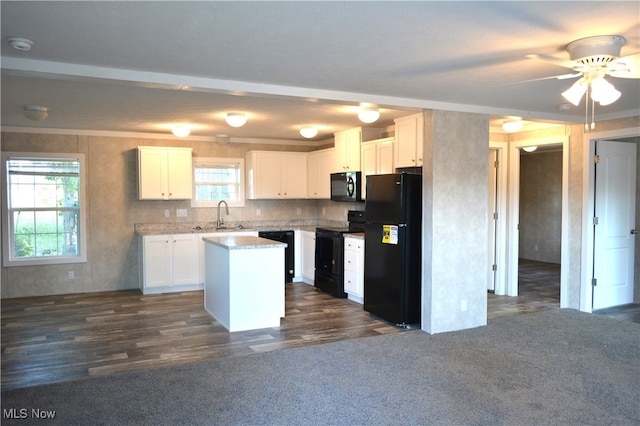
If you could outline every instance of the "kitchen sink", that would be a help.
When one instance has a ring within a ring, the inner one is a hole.
[[[194,230],[198,231],[209,232],[220,232],[229,231],[250,230],[250,228],[247,228],[241,225],[237,225],[239,226],[235,226],[211,227],[204,227],[198,226],[194,227]]]

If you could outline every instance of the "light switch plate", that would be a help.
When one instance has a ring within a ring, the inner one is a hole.
[[[176,212],[176,217],[187,217],[187,210],[185,209],[177,209]]]

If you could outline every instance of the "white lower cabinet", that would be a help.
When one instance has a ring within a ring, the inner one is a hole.
[[[350,237],[345,235],[344,240],[344,290],[347,294],[349,299],[363,304],[364,290],[364,240],[359,238]]]
[[[314,284],[315,266],[315,232],[311,231],[301,231],[302,241],[301,260],[302,266],[302,281],[309,284]]]
[[[193,290],[203,288],[198,282],[198,245],[197,234],[179,234],[146,235],[141,237],[141,257],[140,261],[141,273],[141,291],[145,294]]]

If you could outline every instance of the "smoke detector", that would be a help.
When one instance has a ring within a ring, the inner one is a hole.
[[[12,47],[16,50],[23,51],[30,51],[32,46],[35,45],[33,41],[25,38],[17,37],[8,37],[7,40],[11,46]]]
[[[35,121],[40,121],[45,120],[48,116],[48,108],[42,106],[30,105],[24,105],[23,110],[24,116],[30,120]]]

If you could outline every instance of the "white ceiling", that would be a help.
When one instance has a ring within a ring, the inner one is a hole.
[[[636,1],[501,2],[497,1],[347,2],[230,2],[106,1],[66,2],[1,1],[2,63],[1,117],[3,130],[33,127],[44,129],[70,129],[87,132],[136,132],[168,135],[171,123],[188,122],[194,126],[192,136],[211,138],[218,134],[229,134],[235,140],[258,138],[300,140],[298,130],[304,125],[318,125],[321,129],[315,141],[330,137],[334,132],[361,125],[354,112],[360,101],[382,106],[381,126],[391,124],[393,119],[423,108],[485,113],[495,116],[492,124],[499,124],[505,116],[520,116],[526,120],[554,122],[584,122],[584,104],[561,113],[556,106],[566,101],[560,95],[574,80],[532,80],[570,72],[566,68],[525,57],[529,53],[550,54],[568,59],[565,44],[580,38],[597,35],[623,35],[627,40],[620,56],[640,53],[640,3]],[[596,108],[596,120],[638,115],[640,110],[640,79],[609,79],[624,94],[615,104]],[[51,109],[47,121],[28,121],[22,113],[22,105],[41,105]],[[246,112],[250,121],[239,130],[225,125],[223,115],[230,111]],[[28,53],[12,49],[6,39],[13,36],[29,38],[36,43]]]

